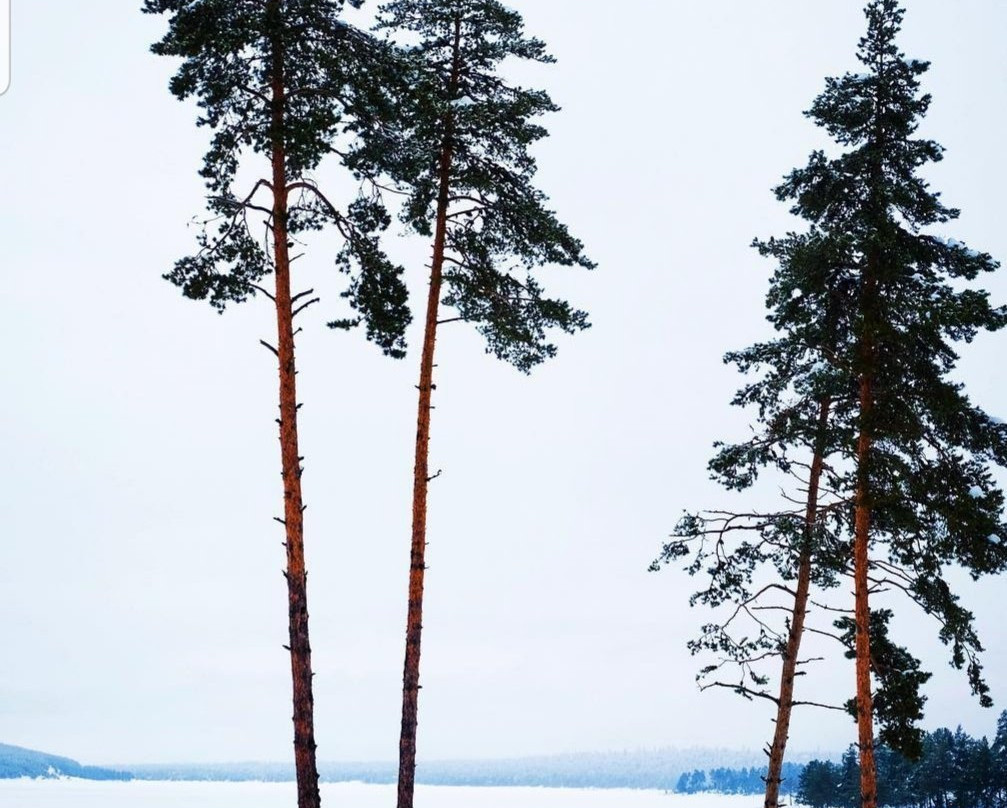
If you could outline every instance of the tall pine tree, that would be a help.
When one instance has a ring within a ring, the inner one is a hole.
[[[344,295],[359,316],[342,324],[365,320],[369,336],[388,354],[402,355],[404,330],[409,318],[400,271],[383,256],[376,237],[389,221],[378,199],[363,196],[342,212],[334,206],[308,174],[333,150],[333,140],[362,117],[374,117],[378,81],[390,67],[386,50],[369,36],[348,26],[341,18],[343,0],[145,0],[144,12],[169,14],[169,32],[153,48],[155,53],[183,59],[169,89],[180,99],[197,98],[201,113],[198,124],[214,131],[200,174],[207,181],[209,218],[198,240],[199,252],[178,261],[166,278],[181,288],[186,297],[208,301],[219,310],[262,292],[274,305],[277,329],[276,346],[263,342],[278,359],[281,451],[286,555],[295,759],[299,808],[317,808],[319,802],[304,549],[301,451],[298,440],[294,317],[315,300],[310,290],[293,293],[290,250],[296,235],[332,224],[346,238],[336,264],[353,277]],[[239,167],[264,170],[260,178],[240,192],[234,187]],[[272,293],[260,285],[271,272],[275,283]],[[264,238],[255,227],[264,216],[266,224]]]
[[[547,337],[550,328],[572,333],[588,326],[586,315],[564,301],[547,297],[532,270],[546,264],[592,268],[582,246],[546,206],[546,197],[532,185],[537,166],[528,149],[548,132],[532,120],[557,109],[545,92],[511,86],[499,70],[506,59],[552,62],[540,40],[526,36],[520,15],[495,0],[394,0],[381,6],[379,27],[411,43],[405,53],[414,68],[394,126],[377,129],[353,158],[361,174],[386,174],[407,193],[403,217],[412,230],[433,240],[420,372],[415,453],[410,566],[401,727],[398,807],[411,808],[413,802],[425,561],[430,429],[436,346],[443,306],[454,310],[449,319],[472,323],[486,340],[488,352],[526,372],[557,352]]]
[[[869,32],[859,43],[858,57],[867,72],[830,79],[808,113],[845,151],[834,159],[816,151],[805,168],[791,173],[777,194],[829,238],[845,244],[846,256],[829,283],[832,289],[855,289],[849,333],[832,364],[849,379],[854,440],[843,449],[851,464],[846,486],[853,498],[854,627],[862,805],[873,808],[877,798],[872,722],[870,592],[885,588],[900,590],[941,620],[940,638],[951,646],[953,664],[967,669],[971,686],[985,705],[990,700],[975,653],[982,650],[969,612],[959,605],[943,574],[947,564],[961,564],[974,575],[999,571],[1006,565],[1003,495],[993,482],[989,465],[1007,463],[1007,428],[971,403],[959,385],[947,379],[958,358],[951,344],[1007,325],[1007,312],[990,305],[987,293],[964,284],[999,266],[990,256],[921,230],[956,219],[959,211],[945,206],[917,172],[943,156],[940,145],[914,135],[932,100],[919,92],[919,80],[929,63],[906,59],[895,44],[904,13],[897,0],[872,0],[865,9]]]
[[[949,376],[957,359],[952,344],[1004,326],[1007,314],[966,283],[998,267],[991,257],[922,230],[954,220],[959,212],[944,206],[917,172],[943,156],[939,144],[913,136],[931,100],[918,89],[928,63],[905,59],[894,44],[904,14],[896,0],[872,0],[867,7],[868,32],[857,53],[868,72],[830,80],[807,114],[846,150],[834,159],[815,151],[807,167],[790,173],[776,195],[811,224],[807,233],[756,243],[762,252],[780,261],[769,297],[770,319],[783,337],[733,356],[743,370],[761,369],[763,378],[742,390],[734,403],[757,406],[763,430],[745,444],[723,448],[711,466],[729,487],[746,488],[763,466],[794,471],[793,445],[809,450],[817,433],[822,442],[803,471],[810,495],[819,457],[826,461],[833,520],[816,526],[819,535],[798,532],[798,514],[722,514],[712,521],[690,516],[680,526],[680,539],[702,542],[691,570],[710,560],[711,587],[696,597],[712,606],[728,602],[751,615],[753,570],[770,560],[788,581],[797,580],[788,632],[773,631],[752,617],[758,631],[739,645],[721,623],[708,626],[697,647],[718,651],[741,666],[749,681],[730,686],[747,695],[764,695],[764,684],[748,663],[761,653],[782,652],[784,666],[780,697],[771,697],[782,712],[796,656],[786,651],[793,643],[803,596],[799,575],[809,549],[825,584],[836,574],[853,574],[855,595],[852,617],[836,621],[836,636],[856,659],[857,698],[850,703],[858,722],[862,800],[865,807],[877,804],[872,721],[878,716],[884,741],[918,754],[922,738],[914,723],[923,709],[919,688],[928,676],[911,655],[888,639],[889,610],[870,610],[871,592],[901,591],[936,619],[954,665],[967,670],[970,685],[984,705],[990,701],[977,656],[982,649],[971,615],[951,590],[943,571],[958,564],[975,576],[1002,570],[1007,562],[1002,494],[993,481],[989,467],[1007,462],[1007,427],[974,406]],[[740,529],[755,530],[758,538],[725,555],[725,537]],[[680,540],[665,547],[665,560],[689,552]],[[778,711],[775,753],[786,727]],[[830,412],[815,433],[815,412]],[[767,806],[772,805],[772,774],[767,783]],[[880,689],[872,694],[871,673]]]
[[[693,653],[712,652],[722,657],[719,663],[706,666],[700,673],[701,687],[725,687],[746,697],[769,700],[775,707],[773,738],[768,746],[764,806],[778,806],[793,707],[812,703],[796,697],[796,682],[813,659],[800,659],[805,630],[834,637],[852,651],[852,641],[827,622],[809,622],[813,590],[821,597],[848,572],[848,497],[844,495],[842,470],[833,464],[851,437],[848,381],[832,364],[850,329],[851,287],[836,282],[845,256],[843,244],[812,227],[809,233],[753,242],[760,253],[778,261],[767,298],[768,318],[780,336],[727,355],[726,360],[754,379],[739,390],[731,404],[755,409],[758,420],[746,442],[722,444],[709,465],[713,478],[729,490],[745,491],[769,470],[790,483],[786,509],[774,512],[715,512],[685,516],[656,565],[693,553],[688,572],[708,574],[708,583],[690,601],[726,611],[724,619],[704,625],[701,636],[689,644]],[[926,677],[901,679],[899,674],[913,672],[918,664],[905,650],[888,644],[884,664],[894,674],[886,683],[910,688],[886,699],[899,707],[908,707]],[[918,711],[890,709],[881,714],[883,735],[894,744],[901,735],[909,752]],[[771,671],[765,668],[775,660],[779,665],[779,684],[775,691],[769,689]],[[738,679],[723,678],[728,665],[737,668]],[[817,610],[827,615],[838,607],[834,604]],[[841,710],[843,705],[814,705]],[[782,625],[770,616],[783,615]]]

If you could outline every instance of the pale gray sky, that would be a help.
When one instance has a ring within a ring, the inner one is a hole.
[[[591,311],[594,329],[562,342],[560,356],[528,379],[484,354],[479,338],[460,324],[447,327],[442,338],[431,464],[445,474],[433,485],[419,745],[422,757],[487,756],[680,745],[762,746],[770,730],[768,710],[726,693],[698,694],[685,644],[708,615],[685,604],[695,584],[679,571],[645,572],[682,510],[728,501],[705,477],[711,442],[742,435],[747,419],[726,404],[740,380],[719,357],[765,335],[763,296],[772,266],[749,249],[751,239],[798,227],[769,189],[825,139],[802,115],[828,76],[851,68],[864,20],[857,0],[672,1],[510,0],[560,61],[521,75],[549,89],[564,111],[545,122],[553,136],[538,149],[541,186],[599,264],[597,272],[544,271],[549,287]],[[0,740],[99,761],[286,759],[291,737],[282,536],[272,519],[281,505],[273,359],[257,343],[272,332],[267,301],[254,301],[220,316],[182,297],[159,276],[193,246],[188,220],[203,210],[197,167],[208,135],[165,89],[174,64],[147,53],[164,21],[139,14],[137,0],[14,2],[12,88],[0,98],[4,265],[0,331],[7,352],[0,421],[3,560],[0,566]],[[324,302],[306,314],[300,348],[309,578],[319,754],[324,760],[395,757],[407,568],[417,358],[387,361],[358,334],[330,333],[322,325],[341,309],[329,242],[322,241],[297,265],[300,281],[324,292]],[[949,150],[930,177],[963,218],[942,232],[1007,260],[1003,199],[1007,5],[993,0],[910,0],[902,47],[911,56],[934,61],[925,83],[935,100],[924,130]],[[911,615],[899,624],[933,670],[927,726],[961,723],[973,733],[991,732],[996,713],[978,708],[923,621]],[[987,669],[998,707],[1007,706],[1007,644],[1001,632],[1001,581],[964,588],[988,646]],[[1002,336],[981,338],[964,352],[961,375],[980,404],[1007,413]],[[855,736],[847,718],[808,712],[794,721],[793,748],[842,748]],[[853,669],[843,661],[800,683],[808,695],[852,691]],[[392,248],[410,270],[415,305],[421,300],[427,244],[394,238]],[[989,281],[998,302],[1007,296],[1003,276]],[[338,167],[328,166],[317,179],[339,185]]]

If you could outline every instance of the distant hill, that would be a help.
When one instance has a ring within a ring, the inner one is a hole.
[[[15,746],[0,744],[0,779],[8,779],[26,777],[41,778],[71,777],[94,780],[129,780],[133,777],[126,772],[92,766],[85,766],[72,759],[44,753]]]
[[[423,761],[417,766],[417,782],[429,785],[504,786],[527,786],[581,788],[615,788],[675,790],[683,773],[724,768],[765,767],[764,753],[722,749],[694,748],[558,755],[489,760]],[[130,770],[137,779],[158,780],[290,781],[294,779],[293,765],[278,763],[234,763],[230,764],[190,764],[131,765]],[[355,781],[378,784],[395,783],[398,768],[395,762],[319,762],[321,780],[329,782]],[[815,755],[791,756],[793,762],[805,762]]]

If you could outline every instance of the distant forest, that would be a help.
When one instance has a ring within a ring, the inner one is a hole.
[[[697,770],[681,773],[675,787],[675,792],[689,794],[708,792],[727,794],[755,795],[764,793],[767,770],[764,766],[734,769],[721,767],[707,771]],[[805,770],[805,765],[786,762],[782,768],[781,794],[791,794],[795,792]]]
[[[1007,710],[999,718],[994,739],[971,737],[961,729],[942,728],[924,735],[921,758],[912,761],[880,743],[877,748],[878,805],[894,808],[1007,808]],[[794,795],[796,801],[811,808],[860,808],[860,771],[856,746],[851,745],[839,762],[814,760],[804,765],[784,765],[781,793]],[[762,794],[765,788],[766,767],[685,771],[679,778],[674,791],[682,793],[715,792],[729,794]]]
[[[428,785],[505,787],[510,786],[561,788],[618,788],[674,791],[683,774],[699,770],[753,772],[758,779],[760,753],[722,749],[695,748],[691,749],[663,749],[602,753],[586,753],[489,760],[421,761],[417,768],[417,782]],[[135,778],[147,780],[288,781],[295,778],[292,764],[250,762],[229,764],[183,764],[141,765],[129,767]],[[331,762],[319,761],[319,772],[324,783],[354,781],[378,784],[396,783],[397,767],[396,762]],[[796,765],[793,783],[795,788],[801,767]]]
[[[1003,711],[997,723],[997,731],[992,743],[985,737],[978,739],[970,737],[960,727],[953,732],[945,727],[925,735],[920,760],[912,762],[883,746],[878,747],[878,805],[905,808],[1001,808],[1007,805],[1007,711]],[[839,763],[812,761],[806,766],[800,779],[799,800],[812,808],[857,808],[860,804],[860,772],[855,748],[851,746]]]

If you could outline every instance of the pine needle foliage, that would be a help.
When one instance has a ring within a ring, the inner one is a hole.
[[[378,31],[385,31],[408,67],[404,80],[390,88],[396,99],[394,118],[366,131],[348,161],[362,178],[387,180],[403,198],[402,221],[416,234],[433,238],[425,322],[419,377],[408,601],[397,805],[401,808],[413,808],[427,538],[426,527],[429,482],[429,447],[436,347],[440,325],[457,321],[472,323],[485,339],[487,351],[526,373],[556,353],[550,331],[573,333],[588,327],[587,315],[564,300],[547,296],[535,271],[544,265],[593,267],[582,246],[547,206],[546,196],[533,185],[537,165],[529,149],[548,133],[536,119],[557,109],[545,92],[517,87],[507,81],[504,65],[508,60],[552,62],[541,41],[525,35],[520,15],[495,0],[392,0],[379,7]],[[453,315],[442,319],[441,307],[453,309]]]
[[[905,14],[897,0],[872,0],[865,9],[868,31],[857,52],[866,72],[831,78],[806,115],[835,139],[836,152],[814,151],[805,167],[792,171],[774,193],[808,224],[805,231],[753,243],[760,253],[778,263],[767,298],[768,316],[779,336],[726,357],[754,379],[737,393],[733,404],[753,409],[758,423],[748,441],[720,445],[710,465],[712,476],[730,490],[748,490],[767,469],[797,477],[807,491],[810,454],[822,454],[821,484],[830,504],[817,508],[814,528],[802,530],[797,507],[772,513],[717,512],[686,515],[656,564],[692,555],[689,572],[709,574],[709,585],[693,601],[728,608],[731,621],[750,613],[756,600],[795,580],[801,551],[810,554],[813,584],[826,589],[854,571],[854,536],[865,539],[864,598],[886,591],[902,593],[937,620],[939,637],[950,649],[950,664],[966,671],[970,687],[983,705],[990,705],[972,613],[961,605],[945,574],[949,567],[961,567],[974,577],[1002,572],[1007,564],[1007,527],[1003,522],[1004,495],[994,480],[994,468],[1007,465],[1007,426],[977,407],[951,375],[958,359],[957,345],[1007,325],[1007,311],[973,282],[999,267],[990,255],[942,235],[960,211],[945,205],[921,172],[944,157],[941,145],[916,134],[932,100],[919,87],[929,63],[906,58],[894,43]],[[867,659],[877,689],[872,707],[886,741],[911,755],[919,751],[925,673],[911,654],[888,639],[890,609],[868,610],[870,639],[878,644]],[[767,679],[749,669],[749,662],[782,651],[781,632],[753,615],[747,632],[722,622],[708,624],[692,649],[718,652],[726,663],[741,664],[744,676],[733,688],[744,695],[764,695]],[[856,620],[844,617],[833,636],[854,654]],[[753,585],[767,566],[781,578],[764,589]],[[705,677],[722,669],[720,664],[704,668]]]
[[[845,150],[833,157],[814,151],[806,167],[793,171],[776,191],[779,200],[792,202],[792,212],[811,223],[810,232],[836,245],[830,272],[806,272],[793,279],[796,320],[820,317],[821,307],[814,302],[835,295],[850,313],[835,350],[821,352],[831,372],[846,380],[845,417],[836,452],[849,461],[844,488],[863,484],[871,516],[871,540],[878,585],[901,590],[942,621],[939,637],[952,647],[952,663],[967,667],[972,687],[985,705],[989,699],[974,652],[982,649],[972,627],[972,615],[959,606],[943,575],[946,565],[962,566],[974,576],[1002,571],[1007,561],[1007,532],[1003,523],[1004,495],[993,480],[992,467],[1007,465],[1007,427],[970,402],[962,384],[949,379],[958,358],[954,343],[971,342],[980,331],[997,331],[1007,324],[1007,309],[992,306],[987,292],[968,283],[999,268],[991,256],[927,231],[954,221],[960,211],[946,206],[920,175],[921,169],[944,158],[938,143],[914,135],[932,100],[920,91],[920,79],[930,64],[906,58],[894,44],[905,14],[896,0],[873,0],[867,7],[868,34],[860,41],[858,57],[868,72],[827,79],[826,88],[806,114]],[[761,247],[779,259],[805,236],[793,236]],[[870,450],[860,459],[851,432],[870,435]],[[866,377],[872,381],[869,409],[862,405],[857,384]]]
[[[206,184],[209,216],[197,238],[198,252],[179,260],[166,277],[188,297],[209,302],[219,312],[260,292],[273,302],[277,325],[275,346],[262,342],[277,358],[279,389],[279,435],[283,489],[283,524],[285,540],[293,714],[293,744],[299,808],[320,806],[314,725],[314,699],[308,619],[301,453],[299,441],[295,317],[318,300],[310,289],[294,293],[291,249],[300,235],[333,225],[344,238],[335,265],[351,277],[344,296],[356,315],[331,324],[346,328],[365,321],[367,336],[391,356],[402,356],[409,313],[402,271],[386,258],[377,239],[391,221],[377,193],[362,194],[343,210],[335,206],[310,176],[325,156],[335,153],[337,137],[352,138],[363,120],[380,119],[387,109],[383,84],[394,77],[398,62],[390,48],[342,21],[343,0],[145,0],[144,12],[169,15],[168,32],[152,51],[183,60],[169,87],[179,99],[195,98],[201,112],[197,123],[213,133],[200,173]],[[235,187],[246,170],[265,173],[239,193]],[[260,285],[267,274],[274,276],[272,293]]]
[[[267,178],[241,190],[234,187],[243,159],[257,155],[268,160],[275,145],[282,142],[286,176],[292,196],[284,223],[291,238],[332,225],[343,235],[343,245],[336,257],[336,267],[350,278],[344,295],[355,316],[341,318],[330,324],[344,329],[364,323],[368,338],[394,358],[405,355],[404,331],[410,320],[402,269],[385,257],[378,240],[391,221],[379,196],[368,191],[341,210],[324,195],[311,175],[326,156],[333,155],[338,137],[360,130],[362,120],[372,120],[388,114],[382,84],[394,81],[397,62],[388,47],[342,20],[344,0],[195,0],[145,0],[144,12],[170,15],[170,31],[152,49],[155,54],[182,58],[181,66],[170,82],[170,91],[181,100],[195,98],[201,113],[196,123],[214,132],[200,172],[206,183],[208,216],[197,239],[199,251],[180,260],[165,277],[188,297],[207,301],[219,311],[257,294],[260,281],[272,271],[271,253],[259,227],[260,214],[272,215],[271,207],[256,204],[257,195],[272,188]],[[281,68],[284,90],[282,101],[270,97],[270,86]],[[273,57],[283,53],[282,67]]]
[[[548,133],[536,119],[557,109],[546,92],[509,85],[501,68],[508,59],[553,62],[541,41],[525,34],[520,14],[493,0],[399,0],[381,5],[379,29],[405,42],[404,57],[412,67],[398,101],[395,124],[369,133],[351,159],[362,175],[388,175],[406,194],[401,218],[419,235],[433,236],[440,194],[442,155],[450,148],[449,183],[443,305],[454,308],[460,319],[474,324],[486,341],[487,351],[527,372],[557,352],[547,335],[553,327],[569,334],[589,326],[586,313],[559,299],[548,297],[532,270],[543,265],[594,267],[580,243],[549,207],[546,196],[532,184],[538,166],[529,149]]]

